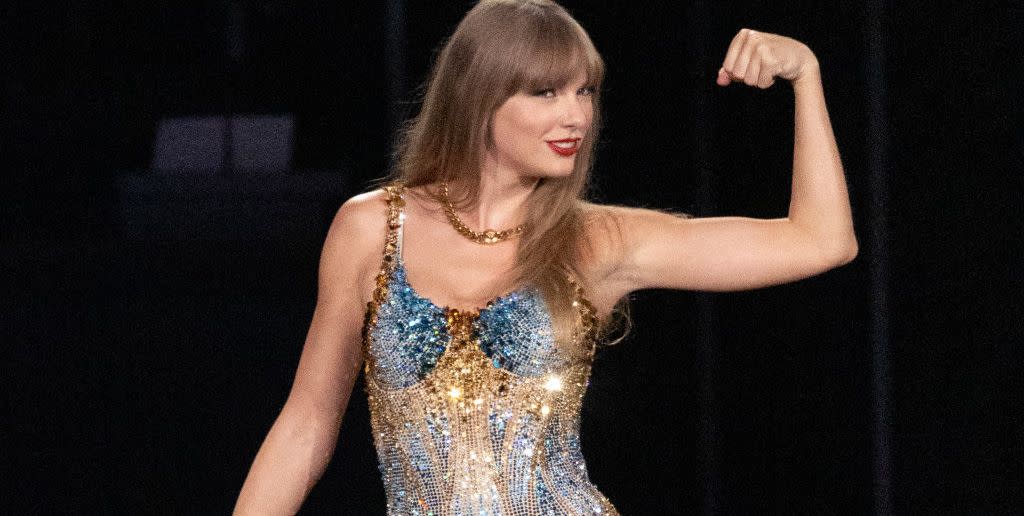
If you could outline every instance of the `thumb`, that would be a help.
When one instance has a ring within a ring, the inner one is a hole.
[[[721,86],[726,86],[730,84],[731,80],[730,75],[726,72],[722,66],[718,71],[716,82],[718,84]]]

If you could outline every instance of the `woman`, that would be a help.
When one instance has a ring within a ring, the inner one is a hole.
[[[584,31],[563,8],[548,0],[483,0],[466,15],[437,58],[419,113],[403,133],[396,168],[381,188],[351,198],[342,205],[328,232],[321,259],[317,305],[290,396],[257,455],[239,497],[235,514],[283,514],[296,512],[332,456],[341,420],[360,366],[364,363],[374,436],[390,514],[616,514],[615,508],[588,479],[578,440],[579,414],[595,346],[631,291],[650,288],[720,291],[750,289],[802,279],[849,262],[857,252],[842,167],[827,115],[816,58],[805,45],[785,37],[743,29],[733,38],[716,81],[722,87],[736,81],[766,89],[778,78],[791,81],[796,96],[794,167],[789,217],[767,220],[739,217],[688,218],[652,210],[593,204],[584,199],[597,131],[603,62]]]

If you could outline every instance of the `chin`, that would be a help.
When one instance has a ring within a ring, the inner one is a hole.
[[[575,162],[573,161],[567,165],[563,164],[558,167],[548,168],[546,175],[550,177],[566,177],[571,176],[575,167]]]
[[[533,176],[539,179],[545,178],[550,179],[557,179],[566,178],[572,175],[572,170],[562,171],[549,171],[540,171]]]
[[[572,175],[575,167],[575,160],[567,163],[558,163],[552,164],[550,163],[534,167],[528,175],[537,178],[549,178],[554,179],[568,177]]]
[[[568,167],[563,170],[560,170],[558,175],[562,177],[567,177],[573,174],[575,167],[575,163],[572,164],[572,165]]]

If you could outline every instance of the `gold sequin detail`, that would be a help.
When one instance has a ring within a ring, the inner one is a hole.
[[[537,292],[526,288],[495,300],[484,309],[467,311],[437,306],[417,294],[407,282],[399,255],[403,185],[397,182],[387,186],[387,237],[372,299],[367,305],[363,331],[366,383],[375,445],[388,502],[388,515],[492,515],[521,516],[576,514],[617,515],[615,508],[589,480],[579,443],[579,416],[592,365],[596,322],[595,310],[574,281],[575,305],[578,315],[572,337],[574,345],[590,344],[591,353],[583,358],[563,356],[555,343],[546,306]]]

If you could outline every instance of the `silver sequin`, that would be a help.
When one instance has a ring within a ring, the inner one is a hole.
[[[526,287],[495,299],[485,307],[468,313],[438,306],[418,293],[408,281],[400,252],[404,202],[401,197],[402,185],[397,183],[388,187],[388,238],[377,291],[368,306],[364,332],[364,354],[374,440],[387,497],[389,515],[495,515],[518,516],[586,514],[614,515],[618,512],[590,481],[579,443],[580,408],[591,370],[591,361],[564,356],[556,345],[548,308],[538,291]],[[581,295],[579,306],[591,309],[581,320],[592,314],[592,309]],[[581,338],[593,337],[589,332],[580,332]]]

